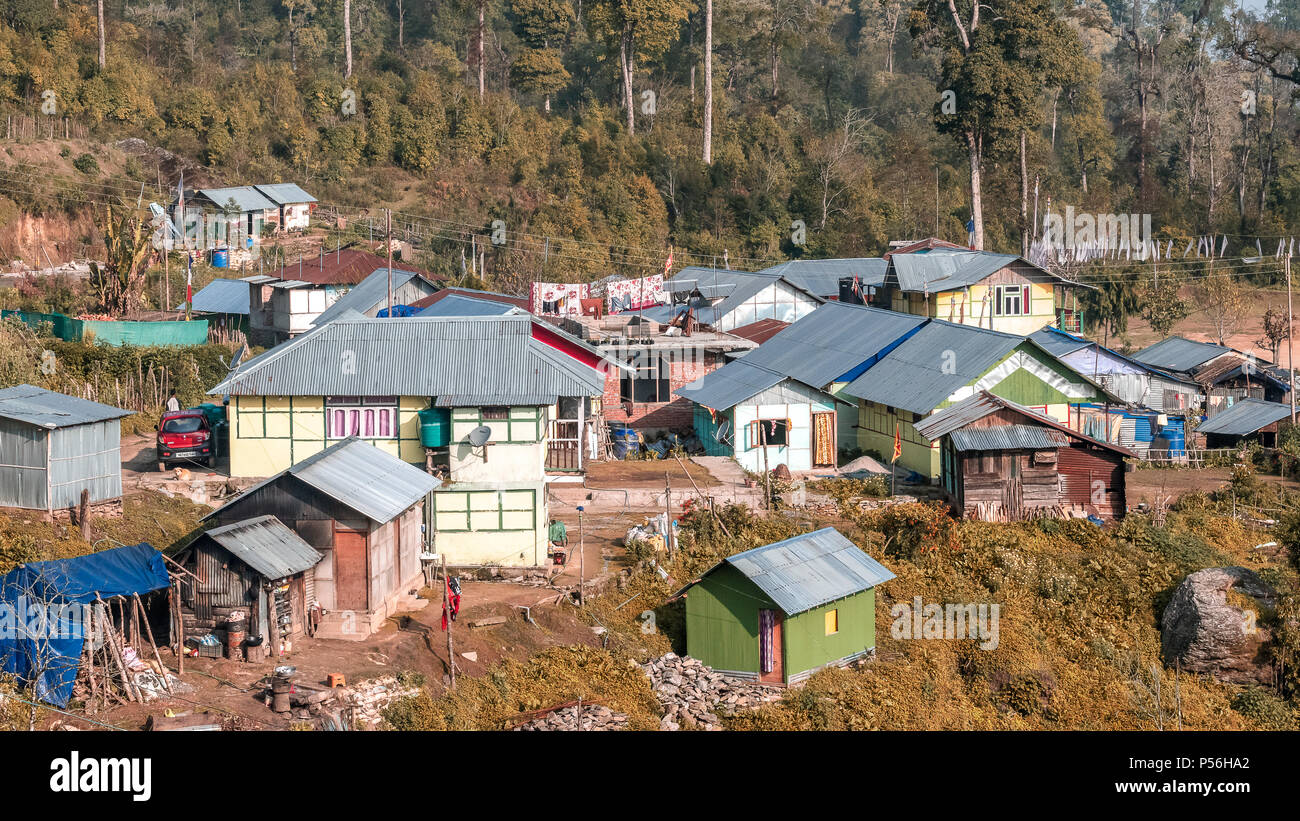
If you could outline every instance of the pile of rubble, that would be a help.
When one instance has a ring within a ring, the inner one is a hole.
[[[353,717],[355,722],[369,726],[378,725],[383,719],[382,713],[391,703],[400,698],[417,695],[420,687],[403,685],[392,675],[358,683],[340,694],[340,702],[353,708]]]
[[[729,678],[712,670],[696,659],[669,653],[642,666],[650,679],[656,697],[665,713],[660,724],[660,730],[679,730],[684,723],[690,722],[706,730],[720,730],[720,717],[782,699],[782,691],[776,688]]]
[[[608,731],[625,729],[628,720],[627,716],[600,705],[573,705],[552,712],[513,728],[518,731],[562,731],[585,730]]]

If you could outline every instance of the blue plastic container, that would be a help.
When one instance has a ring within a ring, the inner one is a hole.
[[[229,253],[228,249],[214,249],[212,253],[212,266],[215,268],[229,268]]]
[[[614,458],[622,459],[630,452],[638,452],[640,447],[639,433],[624,423],[609,422],[609,426]]]

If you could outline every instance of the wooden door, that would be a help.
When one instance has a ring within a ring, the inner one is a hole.
[[[365,532],[352,530],[336,529],[334,533],[334,562],[336,609],[362,611],[368,610],[366,549],[367,537]]]
[[[759,681],[766,683],[784,683],[783,659],[784,655],[782,639],[783,616],[778,610],[759,609],[759,654],[760,658]]]
[[[833,412],[813,414],[813,454],[812,465],[819,467],[828,466],[833,468],[836,464],[836,427],[835,416]]]

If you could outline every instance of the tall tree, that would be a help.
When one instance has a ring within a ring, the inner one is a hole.
[[[345,50],[345,70],[344,74],[345,78],[351,78],[353,69],[352,47],[351,10],[351,0],[344,0],[343,5],[343,23]]]
[[[592,0],[587,20],[593,34],[603,38],[608,46],[616,47],[619,61],[622,103],[628,134],[635,134],[634,73],[637,58],[652,60],[662,55],[677,39],[679,28],[694,7],[688,0]]]
[[[539,93],[544,95],[544,110],[549,113],[551,109],[551,96],[568,82],[570,75],[564,66],[561,54],[551,44],[562,42],[569,32],[574,19],[574,9],[563,0],[512,0],[509,15],[515,33],[526,46],[516,57],[511,66],[511,78],[518,88],[526,93]]]
[[[703,160],[706,165],[712,165],[713,87],[713,0],[705,0],[704,92],[703,133]]]
[[[97,0],[97,23],[98,45],[98,65],[101,70],[105,68],[106,60],[106,44],[104,10],[103,0]]]

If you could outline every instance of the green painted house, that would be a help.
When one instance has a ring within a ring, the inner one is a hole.
[[[836,530],[828,527],[727,557],[672,597],[685,599],[687,654],[723,674],[780,686],[795,683],[828,666],[842,666],[875,651],[875,586],[896,577]]]

